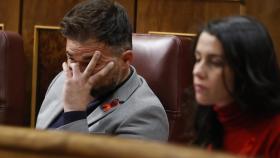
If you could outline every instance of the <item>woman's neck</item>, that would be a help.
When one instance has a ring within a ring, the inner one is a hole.
[[[226,107],[232,105],[234,101],[232,100],[228,100],[228,101],[216,103],[214,106],[215,109],[218,109]]]

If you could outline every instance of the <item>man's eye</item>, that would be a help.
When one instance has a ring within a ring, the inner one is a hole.
[[[79,63],[80,67],[87,67],[88,63],[84,62],[80,62],[82,63]]]
[[[88,62],[92,59],[92,56],[85,56],[87,57],[83,57],[83,61]]]
[[[73,58],[69,57],[67,57],[68,61],[72,63],[76,62]]]

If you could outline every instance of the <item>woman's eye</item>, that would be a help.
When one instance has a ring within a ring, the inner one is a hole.
[[[217,59],[213,59],[215,60],[211,60],[210,63],[215,66],[220,66],[218,67],[223,66],[225,65],[223,64],[225,64],[223,60]]]

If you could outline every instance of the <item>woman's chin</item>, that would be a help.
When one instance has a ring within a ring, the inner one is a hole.
[[[196,101],[199,105],[204,106],[208,106],[214,104],[212,102],[204,98],[200,98],[196,97]]]

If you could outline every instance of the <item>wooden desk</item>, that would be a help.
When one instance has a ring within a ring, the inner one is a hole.
[[[220,153],[209,152],[193,148],[182,147],[168,144],[163,144],[155,142],[150,142],[142,140],[134,140],[114,137],[95,135],[85,135],[72,133],[53,131],[42,131],[23,128],[8,127],[0,126],[0,157],[3,158],[72,158],[123,158],[209,158],[207,157],[216,158],[237,158],[237,157]]]

